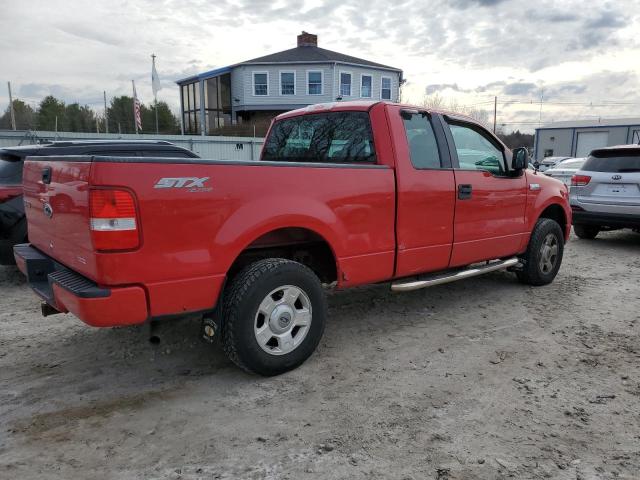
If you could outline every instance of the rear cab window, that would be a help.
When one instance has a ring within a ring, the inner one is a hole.
[[[368,112],[350,111],[348,112],[336,112],[302,115],[277,121],[273,126],[264,146],[261,160],[272,161],[329,163],[345,163],[372,164],[376,163],[376,155],[369,116]]]
[[[601,151],[597,151],[590,155],[580,170],[594,172],[627,173],[640,172],[640,148],[637,149]]]

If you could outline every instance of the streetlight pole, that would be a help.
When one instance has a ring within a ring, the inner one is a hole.
[[[493,130],[494,135],[496,133],[496,129],[497,111],[497,96],[495,96],[494,99],[494,111]]]

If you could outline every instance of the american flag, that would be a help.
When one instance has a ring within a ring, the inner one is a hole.
[[[141,111],[141,107],[137,95],[134,81],[132,79],[133,91],[134,114],[136,133],[142,130]]]

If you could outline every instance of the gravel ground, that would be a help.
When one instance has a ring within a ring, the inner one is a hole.
[[[330,314],[325,336],[317,352],[301,368],[279,377],[266,379],[245,374],[233,366],[218,349],[197,340],[199,323],[194,319],[163,325],[161,345],[150,345],[144,328],[92,329],[70,316],[40,317],[38,301],[14,268],[0,267],[0,479],[83,478],[142,479],[331,478],[454,479],[549,478],[567,479],[638,478],[640,470],[640,235],[627,231],[603,233],[595,241],[571,240],[558,278],[550,287],[532,288],[519,285],[512,274],[501,272],[467,281],[404,294],[393,294],[383,285],[330,294]]]

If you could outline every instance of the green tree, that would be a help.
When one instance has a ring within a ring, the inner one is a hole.
[[[76,132],[94,132],[96,128],[96,115],[90,107],[86,105],[82,106],[77,103],[66,105],[65,112],[65,122],[64,127],[65,131]]]
[[[498,133],[498,137],[511,149],[519,147],[524,147],[533,148],[534,139],[534,135],[530,134],[522,133],[518,130],[512,132],[508,134],[501,132]]]
[[[133,109],[133,101],[132,97],[126,96],[122,96],[118,97],[113,97],[107,110],[107,114],[110,133],[135,133]]]
[[[53,131],[57,128],[58,131],[62,131],[66,130],[65,113],[66,108],[64,102],[61,101],[50,95],[42,100],[39,107],[38,116],[38,129],[41,130]]]
[[[13,103],[16,125],[17,130],[26,130],[35,128],[37,120],[37,113],[33,108],[24,102],[18,99],[14,99],[12,103]],[[0,129],[12,129],[11,120],[10,108],[8,105],[4,113],[0,118]]]
[[[161,134],[180,134],[180,126],[178,118],[172,113],[167,103],[162,101],[157,103],[158,113],[158,132]],[[156,133],[155,112],[155,108],[152,104],[148,109],[146,106],[142,109],[142,115],[143,133]]]
[[[133,106],[133,101],[132,97],[126,96],[113,97],[107,110],[110,133],[135,133]],[[179,120],[172,112],[166,102],[158,102],[158,122],[160,134],[180,134]],[[152,134],[156,134],[155,119],[155,113],[154,106],[148,107],[141,103],[141,113],[142,129],[141,133]]]

